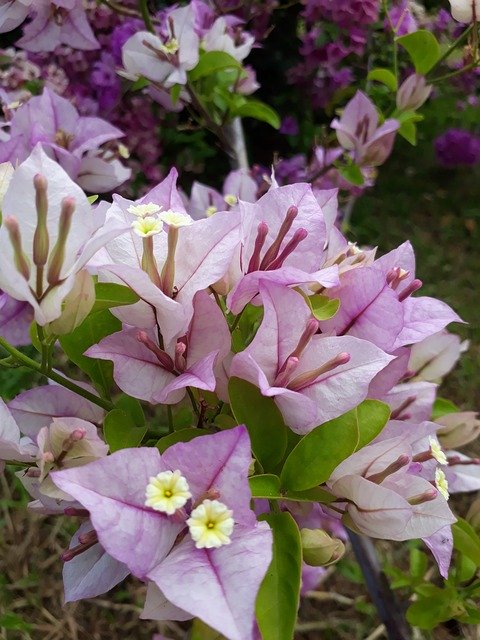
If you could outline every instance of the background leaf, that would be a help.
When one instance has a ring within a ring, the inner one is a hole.
[[[429,72],[440,58],[441,52],[439,43],[433,34],[429,31],[421,29],[403,36],[396,39],[397,43],[406,49],[415,67],[416,72],[420,74],[425,74]]]

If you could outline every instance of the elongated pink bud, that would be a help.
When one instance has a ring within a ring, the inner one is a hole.
[[[98,536],[96,531],[94,530],[89,531],[89,532],[79,535],[79,542],[84,545],[87,545],[92,543],[96,543],[98,540]]]
[[[388,476],[398,471],[409,463],[410,459],[408,455],[402,453],[395,461],[386,467],[384,471],[376,473],[366,477],[366,479],[377,484],[381,484]]]
[[[33,478],[37,478],[41,476],[41,472],[39,468],[37,467],[29,467],[26,472],[25,475],[28,477]]]
[[[281,252],[276,259],[272,261],[268,267],[268,270],[272,270],[280,268],[283,264],[287,257],[293,253],[301,242],[308,236],[308,230],[301,228],[294,232],[294,234],[292,238]]]
[[[459,456],[451,456],[447,458],[448,465],[453,465],[455,466],[460,465],[466,465],[464,466],[473,465],[480,465],[480,458],[471,458],[466,460],[462,460]]]
[[[267,224],[263,221],[259,223],[257,230],[257,235],[255,241],[254,248],[247,270],[247,274],[258,270],[260,263],[260,257],[269,229]]]
[[[294,221],[298,214],[298,208],[295,206],[291,206],[287,211],[285,219],[282,223],[276,238],[265,254],[260,266],[260,270],[267,270],[270,264],[277,256],[284,239],[291,228]]]
[[[38,267],[44,267],[47,263],[49,251],[49,237],[47,225],[48,202],[47,193],[47,180],[43,175],[37,174],[34,178],[34,184],[36,195],[37,224],[34,235],[33,244],[33,262]]]
[[[137,336],[137,340],[146,346],[157,358],[159,362],[161,367],[168,371],[172,372],[176,369],[173,361],[171,357],[164,351],[158,347],[148,335],[145,331],[138,331]]]
[[[398,299],[400,302],[403,301],[415,292],[421,288],[423,284],[421,280],[417,279],[415,279],[399,294]]]
[[[317,320],[312,318],[307,321],[305,329],[295,349],[291,355],[299,358],[305,349],[309,344],[314,335],[316,334],[319,328],[320,324]]]
[[[312,371],[300,375],[289,383],[286,387],[294,391],[299,391],[315,383],[319,377],[328,372],[333,370],[338,367],[347,364],[351,358],[350,354],[346,353],[341,353],[320,367]]]
[[[73,507],[68,507],[64,509],[64,515],[74,517],[89,517],[89,512],[85,509],[81,509]]]
[[[173,297],[173,293],[175,274],[175,256],[178,239],[179,231],[178,227],[169,224],[168,231],[168,244],[167,255],[161,274],[161,287],[166,296]]]
[[[438,495],[438,490],[432,487],[424,492],[407,499],[408,503],[413,506],[425,503],[434,500]]]
[[[406,420],[405,415],[402,415],[405,409],[409,407],[416,399],[416,396],[410,396],[404,401],[394,410],[392,412],[390,418],[391,420],[400,419]]]
[[[289,380],[292,375],[297,367],[299,362],[299,358],[294,356],[289,356],[284,363],[281,368],[276,377],[274,382],[274,386],[283,387],[287,386]]]
[[[187,345],[183,342],[178,341],[175,347],[175,369],[179,372],[183,372],[186,368],[186,361],[185,354],[187,349]]]
[[[80,544],[74,547],[63,552],[60,557],[65,563],[73,559],[82,553],[86,551],[97,543],[96,541],[92,541],[91,543],[87,544]]]
[[[64,264],[66,245],[71,226],[72,219],[75,209],[75,199],[72,197],[65,197],[62,201],[57,240],[50,256],[47,277],[49,285],[54,286],[61,281],[60,274]]]
[[[17,218],[13,216],[7,216],[3,221],[4,226],[6,227],[9,234],[10,241],[13,248],[15,266],[18,272],[28,281],[30,277],[30,267],[28,259],[22,248],[22,242],[20,230]]]

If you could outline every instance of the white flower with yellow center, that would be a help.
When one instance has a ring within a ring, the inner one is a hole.
[[[207,208],[205,211],[206,216],[209,217],[210,217],[215,214],[218,210],[214,205],[212,205],[208,207]]]
[[[179,48],[179,44],[177,39],[172,37],[172,38],[168,39],[165,43],[159,44],[159,48],[161,52],[167,55],[173,55],[178,52]]]
[[[439,468],[437,468],[435,474],[435,483],[436,487],[443,497],[447,500],[449,499],[449,488],[447,479],[444,472]]]
[[[187,522],[191,536],[194,541],[198,549],[205,548],[216,548],[230,544],[234,523],[232,510],[229,510],[226,505],[216,500],[210,500],[206,499],[192,511],[191,515]]]
[[[431,454],[438,463],[442,465],[448,465],[448,461],[446,456],[438,440],[430,436],[429,441]]]
[[[167,210],[159,215],[159,219],[169,226],[177,228],[190,225],[193,221],[189,215],[171,210]]]
[[[148,216],[153,216],[158,213],[159,213],[162,208],[160,205],[153,203],[143,203],[137,204],[130,205],[127,209],[128,212],[140,218],[144,218]]]
[[[186,479],[179,470],[161,472],[156,476],[150,478],[149,483],[146,488],[145,497],[146,495],[145,505],[157,511],[172,515],[179,509],[183,507],[191,496],[188,483]]]
[[[229,206],[233,206],[238,203],[238,199],[235,195],[231,194],[227,194],[224,196],[224,200]]]
[[[157,218],[148,216],[146,217],[137,219],[131,225],[135,233],[139,236],[144,238],[159,234],[163,231],[163,226],[162,222]]]

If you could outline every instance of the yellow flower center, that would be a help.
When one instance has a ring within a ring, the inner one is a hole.
[[[152,216],[160,211],[162,207],[160,205],[153,203],[142,203],[138,204],[134,204],[129,206],[127,210],[128,212],[141,218],[148,216]]]
[[[180,470],[160,472],[156,477],[151,477],[147,486],[145,494],[146,498],[145,505],[157,511],[172,515],[179,509],[183,507],[191,496],[186,478],[181,474]]]
[[[236,196],[232,194],[226,194],[224,197],[224,201],[230,206],[234,206],[237,202],[238,200]]]
[[[217,548],[230,543],[234,525],[233,512],[227,508],[227,506],[217,500],[210,500],[206,499],[197,507],[192,512],[190,517],[187,521],[191,537],[195,542],[196,548]]]
[[[132,223],[132,227],[135,233],[139,236],[144,238],[152,236],[161,233],[163,229],[163,225],[161,221],[157,218],[149,216],[144,217],[140,217]]]
[[[171,210],[169,210],[160,214],[159,218],[165,223],[170,226],[178,228],[192,224],[193,220],[189,215]]]
[[[168,55],[174,55],[179,49],[179,44],[177,39],[172,37],[172,38],[168,39],[165,43],[159,45],[160,50],[165,54]]]
[[[436,487],[443,497],[447,500],[449,499],[449,487],[447,479],[444,472],[439,468],[437,468],[435,474],[435,481]]]
[[[437,439],[430,436],[429,441],[431,454],[438,463],[442,465],[448,465],[448,460]]]

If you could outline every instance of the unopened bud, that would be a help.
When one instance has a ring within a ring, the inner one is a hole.
[[[47,180],[43,175],[37,174],[34,178],[34,184],[36,195],[37,225],[35,230],[33,242],[33,262],[38,267],[43,267],[47,263],[49,251],[49,237],[47,225],[48,202],[47,193]]]
[[[442,426],[437,432],[438,437],[444,449],[456,449],[465,445],[476,439],[480,433],[480,419],[477,418],[476,412],[454,412],[436,419],[436,422]]]
[[[286,386],[293,391],[299,391],[315,383],[320,376],[348,363],[352,357],[347,353],[341,353],[320,367],[312,371],[307,372],[298,376]]]
[[[42,454],[42,458],[45,463],[53,463],[55,460],[54,454],[52,452],[48,451],[47,451]]]
[[[324,531],[320,529],[308,529],[304,528],[300,530],[303,559],[309,566],[328,566],[338,561],[345,554],[345,547],[342,541],[331,537]]]
[[[30,268],[28,259],[22,248],[22,243],[20,230],[18,220],[13,216],[9,216],[4,219],[3,224],[7,229],[13,249],[15,266],[18,272],[28,281],[30,277]]]
[[[398,299],[401,303],[403,301],[415,292],[421,288],[423,284],[421,280],[417,279],[415,279],[399,294]]]
[[[422,504],[436,499],[438,495],[438,491],[434,488],[432,488],[420,494],[411,497],[407,499],[408,503],[413,506]]]
[[[82,323],[91,311],[94,304],[96,295],[94,282],[92,277],[85,268],[76,274],[74,284],[72,289],[63,302],[61,316],[47,326],[48,333],[52,335],[65,335],[70,333]]]
[[[138,331],[137,336],[137,340],[146,346],[157,358],[160,364],[160,366],[168,371],[172,372],[176,369],[173,361],[171,357],[157,345],[153,341],[148,335],[145,331]]]
[[[400,470],[410,462],[410,457],[406,454],[401,454],[394,462],[389,465],[382,471],[367,477],[366,479],[377,484],[381,483],[390,475]]]
[[[50,257],[47,275],[47,280],[49,285],[53,286],[59,283],[61,279],[60,275],[65,259],[65,249],[71,225],[72,218],[75,210],[75,200],[71,197],[67,197],[62,200],[61,212],[59,220],[59,227],[57,240]]]

